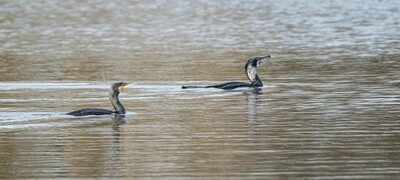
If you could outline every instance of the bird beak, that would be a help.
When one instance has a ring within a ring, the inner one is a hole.
[[[125,90],[128,86],[133,86],[137,84],[138,83],[128,83],[124,84],[122,87],[121,85],[121,90]]]
[[[264,56],[260,57],[260,60],[264,60],[269,59],[272,57],[269,55]]]
[[[128,86],[131,84],[127,83],[121,86],[121,90],[125,90],[127,87]]]

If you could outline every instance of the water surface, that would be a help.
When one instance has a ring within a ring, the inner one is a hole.
[[[0,3],[0,178],[70,178],[101,177],[126,178],[139,177],[158,178],[194,177],[217,178],[345,179],[387,179],[400,177],[400,110],[400,43],[399,2],[390,0],[376,1],[245,1],[118,1],[114,2],[94,1],[4,1]],[[242,89],[230,91],[207,89],[181,90],[181,85],[207,85],[230,81],[247,81],[243,67],[249,56],[271,54],[273,58],[259,65],[258,74],[266,86],[258,90]],[[90,107],[112,109],[108,96],[108,87],[115,81],[135,82],[119,96],[128,112],[125,116],[106,116],[72,117],[64,114],[76,109]]]

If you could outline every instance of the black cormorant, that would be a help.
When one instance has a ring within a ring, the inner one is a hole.
[[[78,110],[68,113],[68,115],[79,116],[95,115],[99,115],[118,114],[125,114],[126,111],[124,107],[120,101],[118,97],[120,92],[124,90],[128,85],[130,83],[121,82],[117,82],[112,85],[109,91],[109,98],[115,110],[115,111],[93,108],[86,108]]]
[[[229,82],[221,84],[208,86],[182,86],[182,89],[193,88],[216,88],[228,90],[237,88],[242,87],[262,87],[263,85],[262,81],[261,80],[256,73],[256,70],[257,66],[264,60],[269,59],[271,58],[270,54],[265,56],[261,56],[251,57],[247,62],[245,65],[245,71],[247,75],[247,76],[251,83],[237,82]]]

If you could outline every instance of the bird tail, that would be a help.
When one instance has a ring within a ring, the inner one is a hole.
[[[207,86],[182,86],[182,89],[186,89],[195,88],[207,88]]]

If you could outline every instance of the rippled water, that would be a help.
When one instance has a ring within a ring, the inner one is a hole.
[[[373,1],[236,1],[159,1],[0,1],[0,178],[47,178],[64,177],[68,178],[101,177],[128,178],[137,177],[160,178],[186,178],[289,179],[342,179],[346,178],[369,179],[395,179],[400,177],[400,58],[400,2],[387,0]],[[181,85],[206,85],[229,81],[247,81],[242,67],[250,56],[271,54],[273,58],[259,66],[258,73],[266,86],[258,90],[242,89],[228,91],[212,89],[181,90]],[[112,108],[107,96],[109,86],[116,81],[135,82],[119,96],[128,112],[124,117],[111,116],[70,117],[65,113],[84,107]]]

